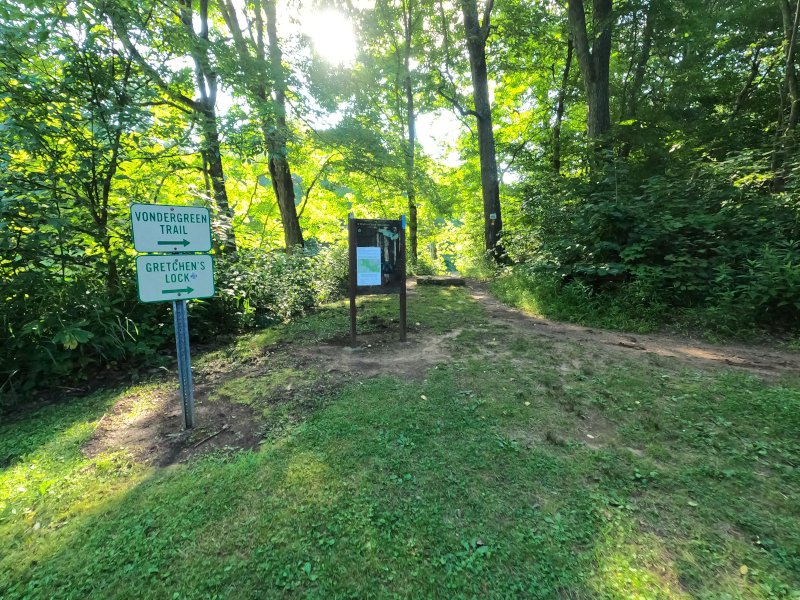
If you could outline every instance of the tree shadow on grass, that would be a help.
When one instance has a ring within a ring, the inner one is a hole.
[[[21,458],[33,455],[46,445],[77,425],[96,422],[126,389],[115,389],[101,390],[82,398],[71,399],[62,403],[48,404],[15,417],[7,417],[0,421],[0,475]]]
[[[613,447],[599,452],[571,444],[520,447],[493,426],[508,406],[462,388],[467,381],[454,369],[433,371],[425,382],[402,382],[385,378],[354,384],[292,434],[258,451],[215,455],[157,472],[123,493],[112,496],[67,527],[50,551],[16,571],[16,582],[3,591],[6,597],[235,598],[270,597],[517,597],[571,599],[642,597],[665,598],[728,594],[747,598],[760,592],[734,569],[719,564],[719,579],[693,580],[686,573],[699,572],[693,563],[707,562],[713,538],[691,515],[660,530],[650,514],[643,514],[641,484],[631,479],[632,460],[628,452]],[[789,584],[793,575],[771,566],[774,582]]]

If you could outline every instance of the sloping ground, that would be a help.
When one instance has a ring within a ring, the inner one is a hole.
[[[195,360],[201,429],[189,434],[180,431],[174,379],[98,394],[68,404],[47,407],[14,423],[0,424],[0,592],[3,598],[497,597],[564,598],[800,598],[800,397],[797,355],[766,348],[715,347],[669,337],[615,334],[537,319],[500,305],[478,284],[467,289],[419,288],[409,298],[410,343],[397,342],[396,298],[368,299],[360,311],[360,348],[348,348],[345,304],[332,306],[300,322],[252,336]]]
[[[436,365],[451,360],[450,343],[460,332],[460,328],[440,333],[436,326],[422,328],[422,323],[411,323],[408,343],[399,342],[399,319],[379,300],[361,321],[357,347],[351,347],[350,336],[335,330],[316,339],[294,334],[291,326],[277,342],[270,335],[263,340],[257,336],[240,344],[204,357],[194,366],[197,427],[191,431],[182,430],[183,417],[175,386],[163,386],[123,396],[100,420],[91,439],[82,449],[90,457],[106,452],[125,451],[139,462],[164,466],[218,450],[255,448],[266,438],[302,420],[332,392],[353,381],[382,376],[392,376],[404,379],[422,379]],[[431,307],[433,320],[443,311],[452,311],[444,305]],[[461,306],[467,306],[466,300],[460,299]],[[415,297],[413,283],[411,297]]]
[[[582,344],[595,347],[608,354],[618,349],[629,350],[662,356],[678,358],[690,365],[701,366],[735,366],[763,375],[800,375],[800,353],[781,351],[771,347],[755,345],[714,345],[678,337],[659,335],[628,334],[589,328],[530,315],[505,305],[494,298],[484,284],[472,282],[470,296],[485,306],[493,324],[504,324],[513,327],[522,327],[540,337],[562,344]]]

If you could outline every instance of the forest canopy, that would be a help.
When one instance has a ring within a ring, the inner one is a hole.
[[[313,3],[305,0],[38,0],[8,0],[0,4],[0,335],[0,405],[14,403],[36,387],[58,384],[121,363],[151,364],[172,335],[168,307],[137,302],[129,210],[132,203],[194,204],[211,210],[217,268],[217,296],[192,304],[193,338],[202,340],[295,317],[341,294],[346,279],[346,217],[408,218],[408,261],[413,273],[459,272],[497,275],[507,297],[536,296],[539,308],[559,317],[647,329],[677,323],[736,337],[752,330],[794,331],[800,319],[800,161],[798,157],[800,0],[486,0],[370,0]]]

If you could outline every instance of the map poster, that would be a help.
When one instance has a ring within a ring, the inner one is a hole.
[[[381,274],[381,247],[357,247],[356,253],[357,257],[357,286],[376,286],[381,285],[382,281]]]

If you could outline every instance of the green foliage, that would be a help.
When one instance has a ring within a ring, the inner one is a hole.
[[[171,328],[164,326],[168,316],[166,308],[135,304],[107,294],[104,286],[90,280],[73,282],[68,286],[55,279],[45,280],[42,273],[35,273],[35,284],[27,278],[18,278],[13,285],[0,285],[0,290],[4,303],[2,322],[4,342],[0,348],[0,409],[25,399],[34,387],[44,388],[71,383],[70,387],[75,387],[76,380],[90,377],[102,367],[115,365],[124,361],[154,359],[156,350],[171,334]]]
[[[316,250],[308,249],[290,254],[280,251],[242,250],[234,260],[222,258],[219,262],[218,297],[194,307],[192,314],[199,318],[198,330],[215,332],[221,329],[233,330],[264,326],[272,323],[286,321],[305,313],[318,304],[338,298],[344,291],[347,279],[347,253],[344,247],[332,246]]]
[[[141,362],[161,362],[171,355],[171,351],[159,355],[160,348],[170,348],[173,337],[172,317],[169,304],[142,304],[135,301],[135,291],[130,283],[117,297],[109,296],[102,283],[80,280],[67,285],[57,279],[43,280],[41,273],[35,273],[35,280],[22,277],[0,288],[4,300],[3,327],[5,341],[0,350],[0,409],[22,401],[36,388],[47,388],[90,377],[101,368],[125,363],[129,368]],[[242,252],[237,261],[218,260],[218,297],[192,304],[190,324],[193,340],[212,341],[218,335],[290,320],[325,302],[338,298],[346,287],[347,253],[343,248],[334,246],[288,255],[283,252]],[[123,279],[134,282],[133,272],[124,271]]]
[[[569,321],[589,326],[636,332],[647,332],[657,330],[674,315],[669,306],[642,282],[634,281],[596,293],[590,285],[581,279],[576,279],[565,284],[561,278],[550,273],[533,272],[521,265],[492,280],[492,291],[505,302],[533,313],[559,320]]]
[[[440,269],[424,254],[420,255],[416,263],[417,264],[408,264],[408,274],[412,276],[423,275],[436,275],[440,273]]]
[[[732,335],[745,322],[768,328],[796,326],[800,321],[800,292],[798,270],[799,209],[793,193],[774,194],[765,186],[766,170],[752,153],[746,152],[723,161],[695,163],[672,167],[663,175],[630,174],[624,161],[609,162],[604,178],[594,183],[552,178],[529,186],[523,206],[524,225],[515,232],[516,259],[525,263],[530,272],[551,275],[536,278],[534,286],[546,295],[541,301],[552,305],[552,294],[562,294],[565,305],[585,305],[588,312],[596,312],[604,302],[608,311],[628,310],[632,316],[643,311],[666,321],[672,308],[693,310],[700,323]],[[561,285],[541,287],[541,281],[560,281]]]

